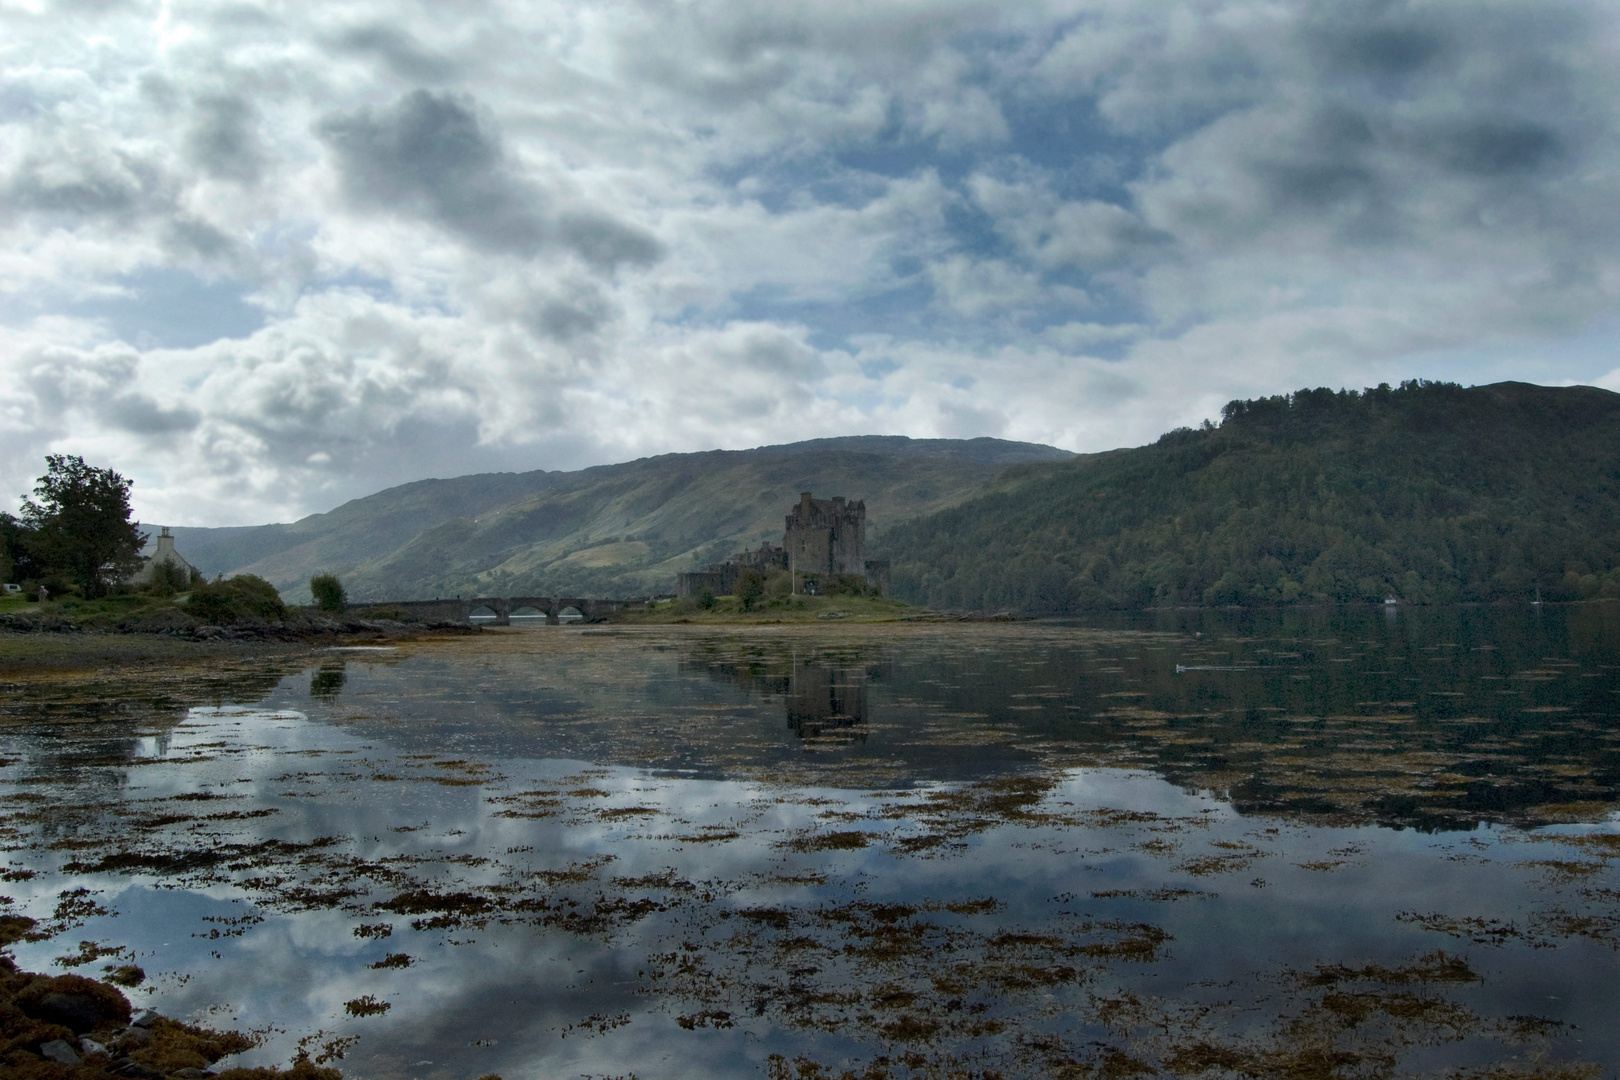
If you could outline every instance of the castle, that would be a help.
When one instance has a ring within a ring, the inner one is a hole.
[[[795,591],[817,592],[822,579],[839,576],[859,576],[882,595],[889,589],[887,560],[866,560],[864,550],[866,509],[863,501],[849,502],[842,496],[827,500],[815,500],[810,492],[802,492],[799,501],[786,516],[782,545],[763,543],[759,549],[740,552],[724,563],[711,565],[707,570],[678,574],[676,594],[680,597],[700,595],[705,590],[716,596],[733,594],[740,572],[746,569],[765,575],[777,570],[792,571]]]

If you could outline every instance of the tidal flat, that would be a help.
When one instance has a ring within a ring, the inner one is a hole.
[[[1600,1077],[1620,1068],[1620,604],[1561,608],[1148,613],[1067,623],[762,627],[538,627],[395,645],[7,674],[0,724],[0,913],[38,920],[10,952],[24,969],[105,977],[139,966],[130,999],[170,1017],[244,1031],[256,1044],[221,1064],[284,1064],[300,1054],[355,1078],[686,1077]]]

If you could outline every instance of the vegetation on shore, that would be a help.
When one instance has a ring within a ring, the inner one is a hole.
[[[934,613],[882,595],[857,575],[825,576],[814,583],[815,594],[808,594],[794,579],[786,570],[766,576],[746,569],[739,574],[736,595],[717,596],[706,591],[697,596],[661,601],[653,609],[624,611],[611,618],[616,623],[651,624],[686,623],[709,624],[763,624],[829,621],[878,622],[925,619]]]
[[[112,470],[87,465],[82,458],[51,455],[34,491],[39,501],[24,499],[20,518],[0,512],[0,578],[20,577],[21,592],[0,594],[0,631],[31,632],[161,633],[202,638],[269,638],[292,640],[341,634],[371,636],[424,628],[420,620],[398,610],[372,615],[371,622],[340,618],[347,609],[344,585],[330,572],[314,575],[308,587],[318,603],[312,608],[290,611],[272,582],[251,573],[207,580],[183,563],[155,562],[137,582],[131,580],[141,568],[141,535],[129,505],[131,482]]]
[[[352,609],[337,615],[309,607],[286,607],[277,603],[277,613],[251,610],[251,603],[267,610],[269,602],[257,588],[221,589],[203,603],[192,604],[195,594],[161,598],[135,592],[89,600],[74,598],[41,604],[13,598],[0,601],[0,671],[14,654],[30,656],[43,651],[53,656],[107,655],[110,663],[124,655],[121,646],[83,643],[89,638],[105,642],[109,635],[160,636],[174,640],[177,648],[194,648],[196,642],[298,642],[415,637],[424,634],[477,633],[478,626],[424,619],[400,608]],[[59,647],[40,643],[49,639],[80,642]],[[247,592],[248,599],[237,606],[233,591]],[[77,661],[67,661],[67,667],[84,666]],[[222,585],[229,586],[241,579],[227,579]],[[166,646],[152,648],[166,655]]]
[[[745,610],[737,596],[712,597],[712,603],[705,607],[700,598],[665,601],[652,610],[628,611],[612,616],[609,621],[618,624],[661,624],[688,623],[708,625],[763,624],[834,621],[865,623],[926,619],[932,612],[890,598],[856,597],[799,596]]]
[[[1221,425],[1173,431],[1149,446],[1016,469],[988,491],[944,513],[923,517],[889,531],[879,553],[890,557],[896,595],[931,606],[1048,614],[1161,605],[1383,601],[1426,603],[1573,600],[1620,596],[1620,395],[1589,387],[1549,388],[1513,383],[1476,387],[1414,381],[1357,392],[1319,389],[1227,405]]]
[[[87,597],[104,596],[139,567],[142,536],[132,517],[129,499],[132,483],[113,470],[88,465],[80,456],[48,455],[46,473],[37,480],[33,499],[23,499],[19,517],[0,511],[0,578],[13,583],[23,582],[35,594],[43,586],[52,596],[72,592]]]

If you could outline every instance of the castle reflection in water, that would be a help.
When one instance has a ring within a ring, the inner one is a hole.
[[[794,655],[762,652],[743,660],[698,654],[681,660],[681,671],[706,673],[711,679],[736,685],[751,693],[783,700],[787,727],[803,741],[825,743],[863,743],[867,736],[869,682],[882,680],[888,673],[888,662],[851,656],[827,657],[819,654],[805,659]]]

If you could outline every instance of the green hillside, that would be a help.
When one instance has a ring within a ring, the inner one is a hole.
[[[802,490],[866,500],[871,537],[899,520],[953,505],[1018,463],[1062,461],[1073,456],[1056,448],[991,439],[931,440],[870,436],[819,440],[751,450],[668,455],[571,472],[489,474],[419,482],[392,488],[290,524],[224,529],[176,529],[176,548],[207,574],[254,572],[272,581],[289,600],[306,600],[308,577],[325,570],[339,574],[353,600],[425,598],[456,595],[578,595],[608,597],[669,592],[677,572],[698,568],[765,539],[780,542],[785,515]]]
[[[1181,604],[1381,600],[1390,595],[1418,603],[1544,599],[1557,600],[1620,594],[1620,395],[1589,387],[1549,388],[1511,382],[1472,388],[1416,381],[1359,393],[1316,390],[1227,405],[1220,426],[1176,430],[1149,446],[1012,470],[985,492],[943,513],[915,519],[888,532],[878,553],[892,558],[896,595],[929,606],[1058,614],[1097,608]]]

